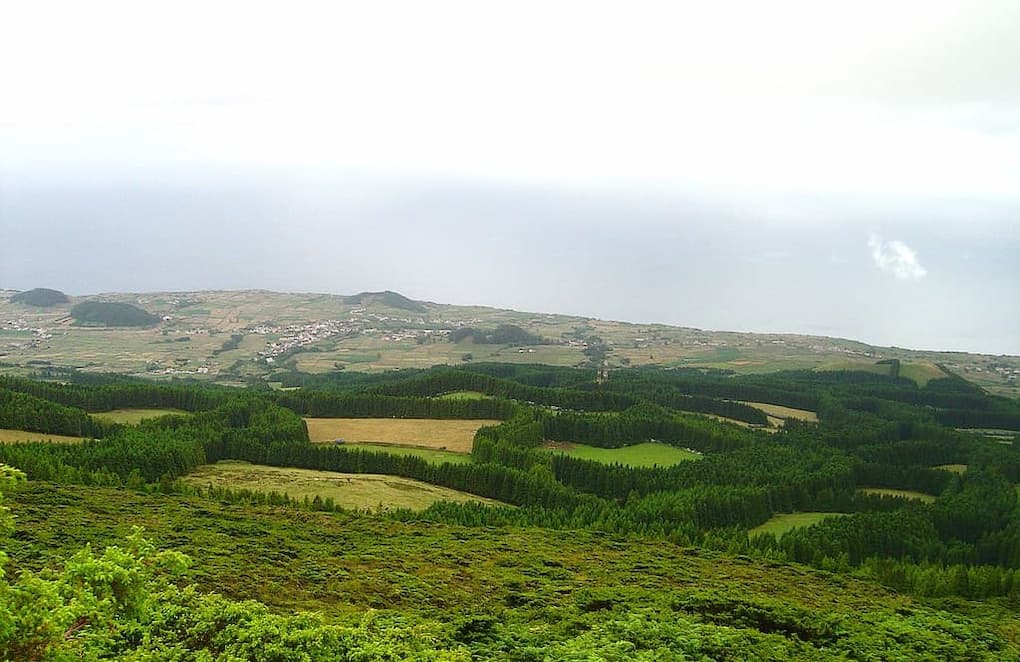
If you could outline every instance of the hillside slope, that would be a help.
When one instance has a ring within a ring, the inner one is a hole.
[[[31,483],[11,499],[20,532],[10,549],[15,569],[42,567],[90,542],[99,546],[120,542],[133,525],[143,525],[157,546],[181,550],[194,558],[192,576],[203,590],[215,590],[235,599],[258,599],[276,610],[315,609],[334,623],[358,622],[372,612],[378,646],[390,634],[385,624],[398,620],[406,631],[401,654],[409,656],[420,632],[432,632],[431,645],[457,659],[555,660],[582,659],[792,659],[1013,659],[1020,651],[1008,637],[1020,624],[1014,615],[985,603],[978,617],[934,609],[871,584],[793,565],[769,564],[655,542],[627,541],[589,532],[558,533],[539,529],[480,529],[431,524],[401,523],[354,515],[328,515],[278,508],[224,505],[205,500],[140,494],[131,491]],[[58,504],[63,515],[58,523],[49,515]]]
[[[750,373],[789,369],[864,369],[887,374],[894,370],[921,383],[951,371],[1001,394],[1020,396],[1020,357],[998,356],[874,347],[855,341],[814,336],[720,332],[664,325],[636,324],[560,315],[531,313],[476,306],[457,306],[415,301],[392,291],[351,295],[277,293],[258,290],[101,295],[103,300],[137,306],[164,320],[152,329],[74,327],[66,306],[31,308],[9,302],[10,292],[0,293],[0,361],[9,370],[29,371],[41,365],[68,366],[146,376],[187,375],[230,382],[251,377],[267,377],[286,369],[318,374],[341,369],[367,371],[484,361],[580,365],[602,353],[587,351],[592,341],[602,341],[608,366],[641,365],[700,367]],[[461,328],[494,329],[510,324],[526,331],[521,345],[477,341]]]

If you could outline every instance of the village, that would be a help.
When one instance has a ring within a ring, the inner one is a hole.
[[[364,335],[373,336],[380,335],[383,339],[393,342],[420,342],[423,337],[428,341],[445,340],[455,328],[481,323],[480,319],[443,320],[429,321],[422,317],[410,318],[401,318],[367,312],[361,308],[354,308],[347,319],[320,320],[302,324],[275,325],[268,323],[257,324],[242,330],[242,333],[277,337],[266,342],[265,348],[256,353],[259,359],[271,364],[276,362],[280,356],[288,355],[320,341]]]

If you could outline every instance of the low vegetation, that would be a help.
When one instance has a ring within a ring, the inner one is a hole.
[[[867,582],[796,566],[756,561],[649,540],[623,540],[595,532],[498,529],[401,522],[352,514],[326,515],[291,509],[225,504],[198,498],[147,494],[104,488],[85,490],[32,482],[10,495],[19,533],[7,571],[27,600],[18,604],[0,651],[15,659],[30,659],[25,651],[64,651],[76,657],[107,659],[130,655],[159,659],[192,659],[199,650],[214,659],[312,659],[528,660],[629,659],[963,659],[986,660],[1014,659],[1020,651],[1011,634],[1020,623],[1011,610],[993,605],[964,614],[934,607]],[[58,610],[55,596],[46,603],[30,601],[49,585],[16,578],[24,571],[59,568],[49,581],[68,587],[89,571],[78,590],[106,598],[79,624],[85,599]],[[115,551],[78,553],[85,544],[118,546]],[[321,615],[293,614],[294,609],[313,609]],[[62,510],[59,526],[50,515],[57,506]],[[131,530],[141,524],[150,543]],[[181,578],[198,588],[177,588]]]

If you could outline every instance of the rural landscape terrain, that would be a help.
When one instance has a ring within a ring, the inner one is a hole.
[[[636,366],[717,368],[747,374],[793,369],[858,370],[889,374],[893,359],[899,360],[899,374],[919,382],[945,376],[947,370],[998,394],[1020,396],[1020,357],[869,346],[852,340],[788,334],[733,333],[662,325],[635,324],[553,314],[522,312],[477,306],[456,306],[413,300],[394,292],[366,292],[354,295],[290,294],[261,291],[220,291],[101,295],[72,298],[50,289],[19,292],[0,290],[0,368],[32,372],[49,365],[162,379],[178,376],[227,383],[244,383],[251,377],[272,382],[285,372],[320,374],[343,370],[370,372],[476,362],[537,363],[559,366],[591,365],[593,357],[611,368]]]
[[[234,291],[69,297],[53,289],[4,293],[0,309],[0,461],[4,499],[0,588],[0,659],[405,660],[1000,660],[1020,657],[1020,400],[1016,396],[1020,358],[877,348],[839,339],[720,332],[418,302],[392,292],[339,296]]]

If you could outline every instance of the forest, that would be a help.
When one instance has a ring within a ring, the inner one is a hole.
[[[1020,451],[1002,432],[1020,430],[1020,405],[951,375],[920,386],[909,378],[848,371],[789,371],[749,376],[702,369],[624,368],[599,381],[593,369],[511,364],[474,364],[380,373],[278,374],[272,380],[290,387],[276,390],[258,379],[244,389],[181,381],[160,383],[53,368],[28,377],[0,376],[0,428],[83,438],[80,443],[0,443],[5,505],[0,603],[1,659],[520,659],[1015,659],[1020,650],[1020,511],[1017,503]],[[329,472],[399,476],[495,500],[502,504],[438,502],[422,510],[347,511],[330,500],[239,488],[201,487],[181,479],[199,467],[226,460]],[[341,444],[311,444],[304,417],[494,420],[477,431],[469,461],[454,463]],[[556,443],[619,448],[650,441],[695,451],[700,459],[647,468],[593,461],[555,452]],[[779,514],[818,513],[818,522],[782,533],[758,530]],[[788,418],[777,427],[754,402],[816,412],[817,422]],[[131,408],[175,411],[134,424],[114,423],[102,413]],[[207,538],[222,527],[243,543],[235,549]],[[352,556],[324,554],[341,537]],[[241,579],[248,571],[270,578],[261,586]],[[174,517],[131,519],[155,508]],[[275,587],[305,597],[284,603]],[[858,602],[853,610],[838,605],[843,592]],[[260,651],[250,648],[253,637],[268,642]]]

